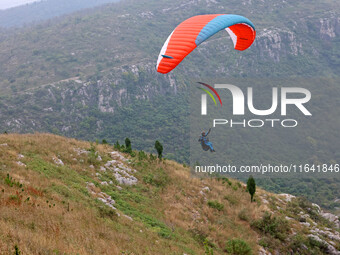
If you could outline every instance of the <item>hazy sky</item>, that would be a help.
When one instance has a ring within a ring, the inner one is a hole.
[[[36,2],[37,1],[41,1],[39,0],[0,0],[0,9],[5,9],[21,5],[28,3]]]

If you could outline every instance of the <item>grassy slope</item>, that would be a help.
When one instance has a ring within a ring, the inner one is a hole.
[[[214,250],[214,254],[224,254],[223,249],[227,240],[233,238],[241,238],[247,242],[255,254],[258,249],[258,240],[267,240],[270,249],[280,249],[285,252],[292,247],[289,241],[282,242],[275,237],[254,230],[250,223],[261,217],[264,211],[273,211],[276,216],[285,215],[295,217],[291,207],[296,209],[296,205],[287,204],[275,196],[261,190],[257,190],[256,203],[250,203],[249,195],[241,184],[235,181],[224,181],[213,179],[196,179],[190,177],[189,169],[173,161],[139,160],[135,157],[122,164],[138,170],[134,175],[139,180],[136,186],[122,186],[121,190],[116,186],[117,182],[110,171],[100,172],[98,169],[111,159],[112,146],[98,145],[48,134],[20,135],[0,135],[0,254],[13,254],[15,244],[25,254],[184,254],[204,254],[204,239]],[[114,206],[119,210],[115,211],[96,199],[102,191],[109,195],[116,201]],[[309,231],[293,220],[289,225],[298,233],[305,234]],[[208,201],[216,201],[224,205],[222,211],[208,206]],[[52,158],[61,159],[65,165],[57,165]],[[209,187],[211,191],[200,194],[203,187]],[[88,153],[76,153],[80,149],[89,149]],[[86,182],[93,183],[95,187],[88,189]],[[101,181],[110,181],[114,184],[102,185]],[[263,203],[262,197],[266,197],[270,204]],[[18,161],[23,162],[26,166],[18,166]],[[99,154],[103,161],[96,159]],[[123,215],[132,217],[132,221]]]

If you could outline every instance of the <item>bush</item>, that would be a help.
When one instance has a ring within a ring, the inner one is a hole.
[[[148,156],[150,157],[150,161],[154,161],[156,158],[152,153]]]
[[[252,222],[251,226],[259,230],[264,234],[268,234],[275,238],[280,239],[278,240],[284,241],[288,233],[290,228],[289,227],[288,221],[281,217],[271,216],[273,215],[267,212],[266,212],[261,219],[256,220]]]
[[[306,246],[306,243],[308,243],[303,236],[299,234],[295,235],[292,239],[291,244],[290,242],[289,248],[294,252],[298,253],[300,249],[304,246]]]
[[[235,192],[236,191],[238,190],[238,186],[237,185],[233,185],[232,188]]]
[[[212,208],[219,210],[217,211],[222,211],[224,209],[224,205],[220,203],[217,201],[208,201],[208,206]]]
[[[118,150],[122,149],[121,148],[121,144],[120,146],[118,139],[114,145],[114,148]]]
[[[242,209],[238,214],[239,219],[247,222],[251,219],[250,218],[248,212],[246,209]]]
[[[7,175],[4,180],[5,184],[6,184],[11,187],[13,187],[15,185],[20,188],[24,187],[23,186],[20,182],[16,181],[7,173]]]
[[[232,186],[232,182],[227,178],[222,178],[222,182],[224,185],[225,181],[229,186]]]
[[[203,244],[204,244],[205,254],[206,255],[211,255],[215,254],[213,252],[213,248],[208,240],[206,239]]]
[[[232,205],[235,205],[239,203],[239,202],[236,197],[228,194],[229,195],[225,195],[224,198],[225,199]]]
[[[107,206],[101,206],[99,207],[98,208],[99,214],[101,218],[108,218],[112,220],[117,220],[118,216],[116,212],[114,210]]]
[[[88,164],[93,165],[98,165],[99,162],[97,160],[97,155],[98,157],[96,150],[96,148],[92,143],[90,149],[87,150],[89,151],[87,160]]]
[[[252,253],[251,246],[250,248],[249,244],[242,239],[235,239],[237,238],[229,240],[226,243],[225,250],[228,254],[237,255],[251,255]]]
[[[142,160],[147,159],[147,154],[142,150],[143,151],[139,151],[138,156],[138,160],[140,161],[144,161]]]
[[[15,251],[14,252],[15,255],[20,255],[21,253],[21,252],[16,244],[14,247]]]
[[[166,186],[166,185],[169,181],[169,179],[167,175],[162,168],[160,168],[154,173],[150,173],[143,177],[143,181],[147,184],[149,184],[158,187],[162,187],[162,188]]]

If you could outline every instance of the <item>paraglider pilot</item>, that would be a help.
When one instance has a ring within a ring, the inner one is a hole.
[[[207,133],[203,132],[202,131],[201,136],[198,141],[201,142],[202,147],[204,151],[210,150],[211,152],[215,152],[215,151],[211,142],[209,142],[209,140],[207,136],[208,136],[211,130],[211,127]]]

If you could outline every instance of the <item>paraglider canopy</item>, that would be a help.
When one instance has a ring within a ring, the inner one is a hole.
[[[170,35],[164,44],[159,55],[156,68],[158,72],[165,74],[171,71],[189,54],[200,44],[218,32],[225,29],[229,34],[233,42],[235,49],[242,51],[250,47],[255,39],[256,35],[255,27],[251,21],[243,16],[230,14],[212,14],[210,15],[200,15],[189,18],[176,27],[174,31]]]

